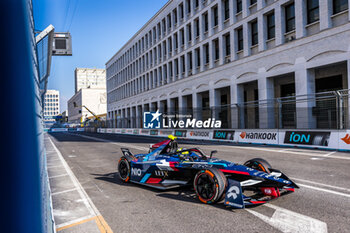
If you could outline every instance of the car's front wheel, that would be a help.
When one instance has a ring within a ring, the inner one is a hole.
[[[200,201],[207,204],[212,204],[217,202],[221,200],[224,196],[224,192],[226,188],[227,184],[227,180],[223,173],[219,170],[215,168],[210,168],[212,169],[203,170],[199,171],[196,175],[194,179],[194,188],[197,195]]]
[[[131,172],[130,164],[126,157],[122,156],[119,161],[118,163],[118,167],[119,177],[123,182],[129,182],[130,178],[130,170]]]
[[[244,163],[244,167],[245,166],[252,168],[256,170],[261,171],[268,173],[270,173],[270,171],[271,165],[265,160],[261,158],[256,158],[249,160]]]

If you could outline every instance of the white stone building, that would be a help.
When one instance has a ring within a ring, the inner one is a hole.
[[[77,93],[80,89],[85,88],[106,88],[106,73],[105,69],[87,68],[76,68],[75,71],[75,93]]]
[[[59,91],[55,90],[47,90],[44,96],[44,109],[43,107],[44,115],[44,121],[48,122],[50,121],[55,122],[55,117],[60,114],[60,98]]]
[[[106,63],[107,81],[107,118],[112,121],[113,127],[142,127],[142,112],[158,109],[162,112],[180,112],[190,108],[195,118],[208,118],[208,113],[200,109],[211,109],[210,114],[225,120],[224,127],[237,128],[276,128],[276,113],[269,108],[268,99],[292,96],[309,96],[320,92],[344,89],[349,89],[350,67],[350,27],[349,0],[192,0],[171,0],[161,9]],[[315,101],[308,97],[310,101],[300,101],[295,103],[295,120],[287,127],[294,128],[317,128],[319,119],[311,111],[316,105]],[[251,109],[239,108],[244,111],[234,111],[246,101],[266,102],[265,107],[260,106]],[[219,106],[230,106],[229,110],[218,115],[214,109]],[[282,119],[284,125],[288,125],[288,120]]]
[[[102,88],[102,89],[93,88],[95,89],[83,88],[78,91],[68,102],[68,111],[69,115],[68,120],[69,123],[78,123],[82,120],[83,122],[88,117],[94,116],[87,109],[91,111],[96,115],[106,114],[106,89]]]

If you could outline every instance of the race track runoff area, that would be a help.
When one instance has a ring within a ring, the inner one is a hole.
[[[179,141],[179,147],[199,147],[208,154],[213,150],[219,151],[214,157],[239,163],[258,157],[266,159],[273,167],[281,170],[301,187],[294,193],[283,196],[264,205],[252,208],[240,209],[234,209],[226,207],[221,203],[210,205],[203,204],[197,200],[194,191],[190,188],[175,189],[167,191],[161,191],[131,183],[122,183],[117,177],[117,163],[122,154],[121,147],[129,148],[131,152],[135,154],[148,152],[149,144],[158,142],[163,139],[129,135],[105,134],[78,132],[54,132],[47,134],[46,145],[53,144],[50,151],[55,147],[62,158],[53,158],[48,166],[57,169],[61,166],[68,165],[66,169],[51,175],[63,180],[55,182],[65,189],[54,195],[56,199],[53,203],[56,224],[60,227],[57,232],[74,232],[72,226],[78,229],[79,225],[89,223],[94,231],[107,232],[242,232],[350,232],[350,171],[350,153],[329,151],[245,145],[238,145],[226,143],[191,141]],[[81,213],[74,215],[72,205],[80,205]],[[61,194],[72,194],[64,198],[57,198]],[[83,221],[84,217],[92,218],[93,222]],[[72,183],[66,183],[63,179],[70,179]],[[56,187],[51,187],[54,193]],[[54,185],[51,179],[49,184]]]

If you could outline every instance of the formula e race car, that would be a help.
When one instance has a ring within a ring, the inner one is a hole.
[[[122,181],[136,183],[149,186],[160,189],[168,189],[181,186],[189,185],[193,185],[196,194],[201,202],[211,204],[224,200],[224,204],[236,208],[243,208],[247,206],[258,205],[281,196],[295,191],[295,188],[299,188],[296,184],[280,171],[271,167],[269,163],[263,159],[259,158],[252,159],[246,162],[243,165],[211,157],[217,151],[212,151],[210,155],[206,155],[198,148],[191,148],[189,149],[179,148],[175,137],[170,134],[169,139],[150,146],[150,151],[146,154],[133,155],[127,148],[121,148],[123,155],[119,160],[118,165],[119,176]]]

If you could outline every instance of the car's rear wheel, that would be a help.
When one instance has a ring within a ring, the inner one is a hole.
[[[249,160],[244,163],[245,166],[252,168],[256,170],[262,171],[267,173],[271,173],[270,172],[271,165],[265,160],[261,158],[255,158],[250,160]]]
[[[215,168],[213,168],[206,170],[202,170],[197,173],[194,179],[194,188],[197,195],[200,201],[204,203],[209,204],[215,203],[221,200],[222,200],[227,184],[227,180],[223,173],[219,170]]]
[[[121,157],[118,163],[118,167],[119,177],[123,182],[129,182],[130,178],[130,170],[131,172],[130,164],[126,157],[122,156],[124,157]]]

